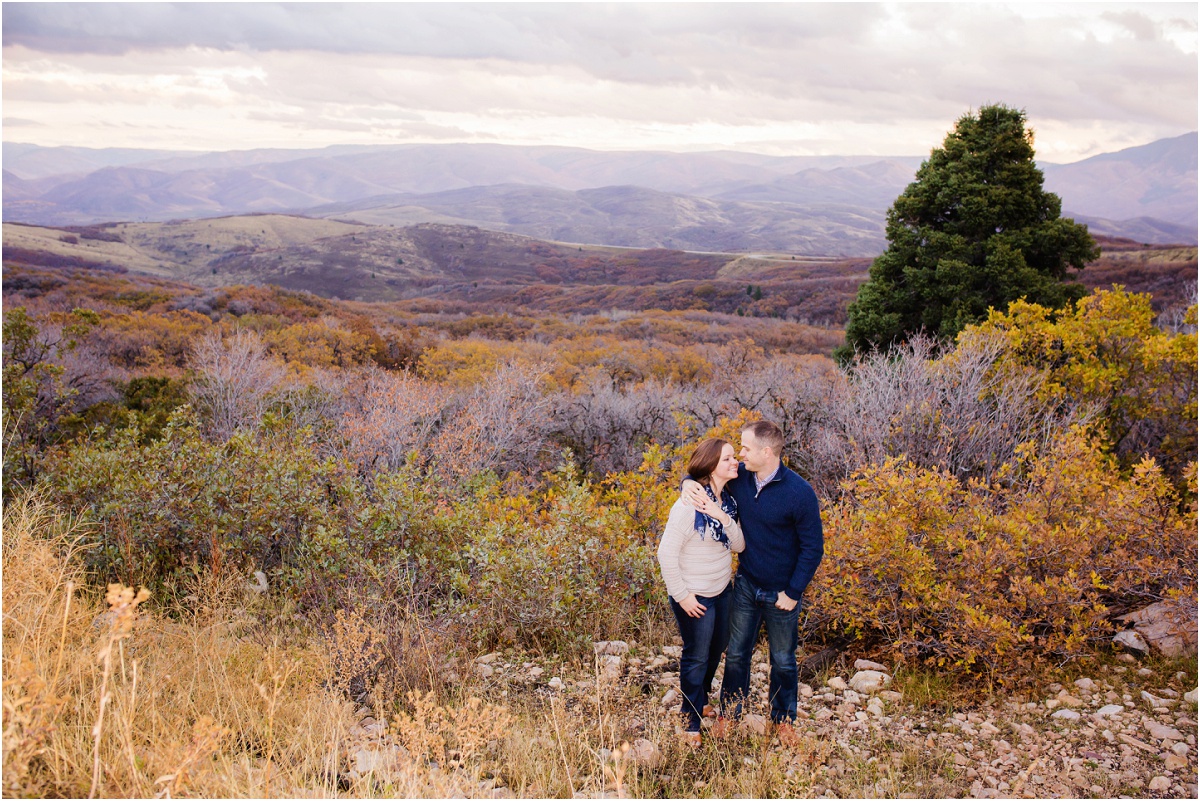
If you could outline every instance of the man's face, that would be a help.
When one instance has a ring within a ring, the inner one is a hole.
[[[769,465],[772,455],[769,447],[760,443],[757,439],[752,430],[741,431],[741,445],[739,457],[749,471],[756,472],[765,468]]]

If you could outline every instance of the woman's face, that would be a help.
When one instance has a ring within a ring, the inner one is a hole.
[[[739,463],[732,445],[727,443],[722,448],[720,460],[713,472],[714,477],[720,478],[727,481],[737,477]]]

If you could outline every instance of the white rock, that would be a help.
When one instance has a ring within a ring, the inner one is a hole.
[[[622,658],[618,655],[604,655],[599,657],[601,673],[604,678],[611,679],[619,678],[622,672]]]
[[[479,657],[474,661],[479,664],[490,664],[500,657],[500,652],[493,652]]]
[[[350,774],[360,777],[370,775],[385,775],[390,773],[396,765],[399,749],[389,750],[376,750],[363,748],[356,751],[352,756],[353,764]]]
[[[885,690],[878,693],[879,697],[886,701],[899,702],[903,699],[903,694],[899,692],[890,690]]]
[[[890,673],[890,670],[885,666],[879,663],[863,659],[857,659],[854,664],[855,670],[865,670],[876,671],[886,673]]]
[[[1144,668],[1139,668],[1136,672],[1140,677],[1147,678],[1153,676],[1153,671],[1148,668],[1142,667]]]
[[[1155,708],[1164,707],[1170,708],[1178,705],[1178,701],[1171,699],[1165,699],[1157,697],[1146,691],[1141,691],[1140,696],[1141,700],[1145,701]]]
[[[679,693],[674,689],[669,689],[664,695],[661,702],[663,706],[669,706],[677,701],[679,697]]]
[[[627,758],[635,764],[651,768],[657,767],[661,758],[661,753],[657,746],[652,742],[643,738],[639,738],[632,743],[627,755]]]
[[[1073,684],[1082,691],[1087,692],[1091,692],[1095,688],[1095,684],[1092,679],[1086,677],[1078,679]]]
[[[1198,688],[1188,692],[1184,694],[1184,700],[1192,704],[1197,704],[1198,697],[1198,693],[1200,693],[1200,688]]]
[[[608,655],[620,656],[628,653],[629,649],[629,644],[624,641],[601,641],[594,643],[594,652],[597,656]],[[681,646],[678,651],[682,652]]]
[[[1154,721],[1146,721],[1145,727],[1152,737],[1161,740],[1185,740],[1184,735],[1174,728],[1169,727]]]
[[[484,678],[490,678],[494,673],[494,669],[488,664],[481,664],[476,666],[480,675]]]
[[[542,675],[545,671],[540,667],[535,666],[529,670],[529,676],[536,679]]]
[[[1081,715],[1073,709],[1065,708],[1055,712],[1050,716],[1053,718],[1074,721],[1079,720]]]
[[[256,583],[248,585],[248,589],[258,594],[262,594],[267,592],[269,587],[265,573],[262,571],[254,571],[253,576]]]
[[[755,714],[748,714],[743,717],[742,726],[747,730],[756,735],[761,736],[765,735],[767,731],[767,721],[764,716]]]
[[[1187,743],[1181,742],[1176,742],[1171,747],[1171,751],[1175,754],[1181,756],[1186,756],[1189,752],[1189,747]]]
[[[662,651],[663,655],[672,658],[680,658],[682,654],[682,646],[670,645],[672,646],[663,646]]]
[[[841,676],[835,676],[830,678],[827,683],[829,687],[836,691],[843,691],[847,689],[849,685],[846,682]]]
[[[1156,603],[1116,619],[1121,622],[1132,624],[1147,643],[1166,656],[1175,657],[1196,653],[1197,639],[1195,597],[1191,599],[1181,598]]]
[[[1168,777],[1162,776],[1156,776],[1149,782],[1148,789],[1154,792],[1159,792],[1169,790],[1171,786],[1171,781]]]
[[[804,698],[811,698],[813,695],[813,690],[811,686],[804,683],[799,683],[798,688],[799,694]]]
[[[1189,763],[1187,758],[1173,753],[1168,753],[1164,758],[1164,767],[1170,771],[1175,771],[1187,768]]]
[[[862,696],[853,690],[849,690],[844,691],[843,696],[845,702],[853,704],[857,704],[861,702]]]
[[[877,698],[872,698],[870,702],[867,705],[867,711],[877,717],[883,717],[884,713],[884,709],[881,701]]]
[[[1116,704],[1110,704],[1104,706],[1097,710],[1094,714],[1099,717],[1108,717],[1120,714],[1125,710],[1124,706]]]
[[[1136,651],[1144,654],[1148,652],[1149,646],[1145,639],[1135,630],[1127,629],[1119,632],[1113,637],[1113,642],[1118,645],[1129,650]]]
[[[855,690],[864,694],[871,694],[887,688],[892,680],[891,676],[884,672],[873,670],[860,670],[850,679],[850,686]]]
[[[563,687],[563,683],[560,677],[555,676],[550,679],[547,684],[551,689],[556,690],[561,690]]]

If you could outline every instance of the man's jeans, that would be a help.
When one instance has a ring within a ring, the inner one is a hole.
[[[758,589],[743,575],[735,578],[730,619],[730,636],[720,696],[722,715],[738,719],[742,714],[742,703],[749,695],[751,658],[761,624],[766,624],[770,658],[769,700],[771,721],[794,723],[797,714],[798,668],[796,658],[800,604],[787,613],[774,606],[778,593]]]
[[[679,679],[682,696],[681,711],[687,721],[687,732],[701,731],[701,712],[707,703],[712,681],[729,640],[729,616],[733,585],[729,585],[718,597],[697,596],[697,600],[707,608],[701,618],[689,617],[674,599],[670,599],[671,608],[677,621],[683,642]]]

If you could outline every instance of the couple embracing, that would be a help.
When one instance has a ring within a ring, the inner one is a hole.
[[[749,692],[751,657],[761,627],[765,624],[770,656],[769,700],[771,721],[783,745],[795,745],[798,684],[797,648],[800,599],[823,557],[823,536],[816,494],[805,480],[780,462],[785,437],[777,426],[764,420],[742,428],[738,456],[730,442],[716,438],[701,442],[690,458],[680,498],[672,507],[658,551],[658,559],[683,642],[679,673],[686,743],[699,746],[702,716],[718,714],[712,733],[718,738],[726,735],[732,722],[740,718]],[[724,652],[726,661],[717,711],[707,704],[711,684]],[[732,577],[732,553],[740,553],[737,577]]]

